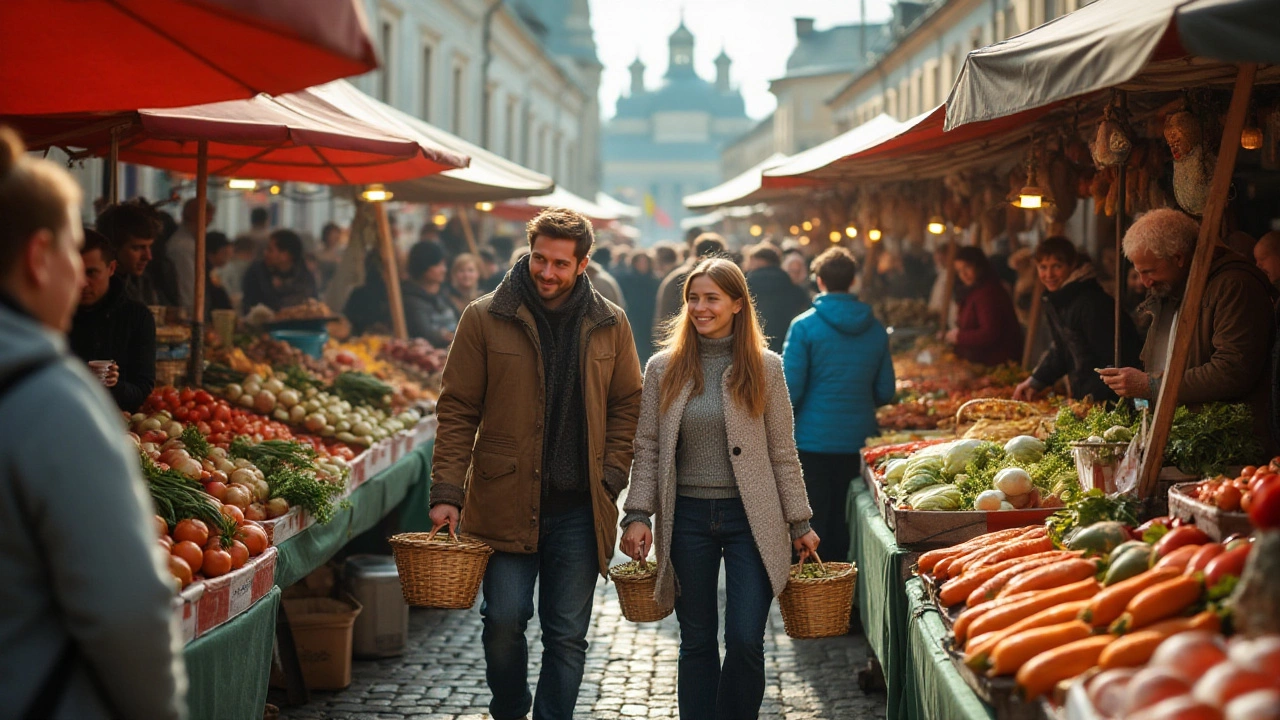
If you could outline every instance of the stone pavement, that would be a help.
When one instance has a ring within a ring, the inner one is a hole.
[[[487,720],[488,690],[485,683],[479,606],[468,611],[411,610],[409,649],[403,657],[354,662],[352,686],[341,692],[313,692],[310,704],[282,709],[281,718],[295,720]],[[676,692],[678,628],[673,614],[659,623],[635,624],[623,619],[614,589],[601,581],[597,589],[586,671],[574,720],[623,720],[629,718],[678,718]],[[862,636],[794,641],[786,637],[776,601],[766,632],[766,693],[760,717],[765,720],[850,720],[885,717],[885,697],[881,694],[865,694],[859,689],[856,671],[866,665],[870,652]],[[541,648],[536,613],[530,628],[531,686],[536,682]]]

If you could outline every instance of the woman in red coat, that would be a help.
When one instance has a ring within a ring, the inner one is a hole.
[[[1020,361],[1022,353],[1022,333],[1012,300],[1007,290],[992,270],[989,261],[980,248],[970,246],[957,249],[955,260],[956,277],[969,289],[957,313],[957,328],[947,332],[946,340],[954,345],[957,356],[968,361],[992,366]]]

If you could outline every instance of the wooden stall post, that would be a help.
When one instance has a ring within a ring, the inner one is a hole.
[[[188,373],[191,384],[196,387],[202,386],[204,338],[203,334],[206,285],[206,236],[208,168],[208,140],[199,140],[198,145],[197,168],[197,211],[195,239],[195,271],[194,298],[191,323],[191,361]]]
[[[1033,352],[1036,338],[1043,315],[1043,295],[1046,290],[1038,278],[1033,293],[1032,302],[1029,313],[1027,332],[1024,344],[1024,350],[1022,358],[1022,368],[1029,370],[1033,369]]]
[[[1147,437],[1137,496],[1145,499],[1154,491],[1163,462],[1165,445],[1169,435],[1193,335],[1199,316],[1198,312],[1207,282],[1213,254],[1226,203],[1257,68],[1256,63],[1245,63],[1240,65],[1230,101],[1207,201],[1201,221],[1198,240],[1181,306],[1189,312],[1178,312],[1173,334],[1170,339],[1171,352],[1160,387],[1150,433]]]
[[[478,255],[478,248],[474,231],[469,215],[465,206],[458,204],[456,208],[463,227],[465,237],[471,254]]]
[[[379,246],[381,253],[390,307],[393,334],[398,339],[405,340],[408,336],[404,308],[402,300],[397,262],[384,203],[372,203],[377,222]]]
[[[1117,168],[1117,182],[1119,186],[1115,219],[1115,250],[1116,254],[1115,269],[1116,280],[1114,310],[1114,367],[1118,368],[1123,367],[1122,359],[1121,334],[1124,290],[1126,279],[1120,274],[1124,264],[1122,241],[1125,229],[1126,208],[1126,181],[1128,156],[1127,155]],[[1117,93],[1118,104],[1122,112],[1127,108],[1127,93],[1122,90]]]

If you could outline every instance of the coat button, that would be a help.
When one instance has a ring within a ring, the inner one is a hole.
[[[734,447],[732,451],[735,456],[741,455],[741,451],[742,452],[740,447]]]

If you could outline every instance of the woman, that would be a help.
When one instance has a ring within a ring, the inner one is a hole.
[[[949,330],[945,336],[946,341],[955,346],[956,356],[969,361],[990,366],[1020,361],[1022,352],[1022,334],[1013,303],[1007,290],[993,270],[985,254],[978,247],[966,246],[956,250],[954,266],[957,278],[967,290],[966,294],[957,314],[957,328]]]
[[[726,259],[706,259],[695,267],[683,285],[684,306],[668,325],[663,347],[647,365],[621,549],[635,559],[645,558],[654,539],[649,517],[657,516],[657,585],[653,599],[666,607],[674,606],[681,632],[678,687],[679,716],[688,720],[757,717],[764,693],[764,632],[770,605],[786,584],[793,546],[805,558],[818,547],[819,537],[809,528],[810,511],[794,440],[792,413],[780,357],[768,349],[741,270]],[[723,555],[728,588],[723,667],[718,644],[717,581]]]
[[[469,253],[464,253],[457,256],[450,266],[449,276],[448,297],[456,310],[459,317],[469,304],[482,294],[479,287],[480,277],[480,267],[479,260],[476,256]]]
[[[1090,396],[1096,401],[1115,401],[1119,398],[1102,380],[1095,369],[1114,366],[1114,300],[1099,283],[1092,264],[1086,261],[1066,237],[1054,236],[1041,241],[1034,254],[1038,276],[1045,289],[1043,309],[1052,342],[1040,359],[1032,375],[1015,389],[1014,399],[1033,400],[1042,395],[1064,375],[1068,378],[1071,394],[1075,399]],[[1127,314],[1121,314],[1121,367],[1137,367],[1140,350],[1137,331]]]
[[[401,283],[401,292],[408,335],[425,339],[435,348],[447,348],[453,339],[459,316],[444,292],[444,282],[448,273],[445,251],[441,245],[429,240],[422,240],[411,247],[407,262],[409,279]]]
[[[343,308],[343,314],[350,323],[353,336],[374,333],[391,328],[390,305],[388,297],[388,290],[383,273],[384,267],[380,254],[375,251],[367,254],[364,262],[365,282],[351,292]]]

